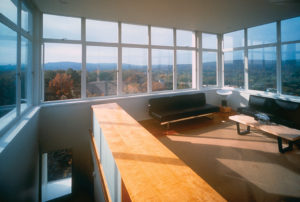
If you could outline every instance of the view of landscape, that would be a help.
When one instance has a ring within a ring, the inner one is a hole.
[[[47,153],[47,160],[48,170],[47,168],[48,174],[47,173],[48,178],[48,182],[54,181],[56,180],[60,180],[65,178],[72,177],[72,153],[71,149],[62,149],[64,150],[59,150]]]

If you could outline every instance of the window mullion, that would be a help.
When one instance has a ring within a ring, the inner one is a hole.
[[[121,27],[121,22],[118,22],[118,65],[117,69],[118,67],[117,74],[117,94],[118,96],[122,95],[122,47],[121,42],[122,44],[121,37],[121,31],[122,31],[121,29],[122,25]]]
[[[197,75],[198,77],[197,81],[198,81],[197,89],[201,89],[203,86],[203,66],[202,55],[203,57],[202,52],[203,54],[202,45],[202,34],[203,33],[199,32],[197,34],[198,43],[197,41],[198,49],[198,58],[197,56],[198,60],[197,63],[198,71]]]
[[[248,34],[247,29],[244,29],[244,48],[245,46],[244,51],[244,89],[247,90],[248,90],[249,85],[248,82],[249,81],[248,78],[248,42],[247,44],[248,38]]]
[[[148,25],[148,62],[147,79],[147,91],[148,93],[152,92],[152,52],[151,43],[152,45],[151,38],[151,27],[152,26]]]
[[[17,16],[17,61],[16,80],[16,102],[17,116],[19,116],[21,112],[21,1],[18,1]]]
[[[282,66],[281,61],[281,23],[279,20],[277,23],[277,45],[276,50],[277,56],[276,54],[277,60],[277,67],[276,71],[277,79],[277,93],[280,94],[282,93],[282,83],[281,70]]]
[[[82,51],[82,65],[81,82],[81,98],[85,99],[86,97],[86,54],[87,56],[86,51],[86,26],[85,22],[86,22],[85,18],[81,18],[81,33]]]
[[[217,86],[221,88],[225,87],[224,86],[224,54],[222,50],[223,46],[223,36],[222,34],[218,34],[217,37],[218,41],[218,48],[217,65],[218,70],[217,73],[217,79],[216,77],[217,82]]]
[[[173,90],[177,90],[177,62],[176,47],[177,46],[176,41],[176,30],[177,29],[173,28],[173,38],[174,50],[173,65]]]

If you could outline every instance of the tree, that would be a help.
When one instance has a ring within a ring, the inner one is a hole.
[[[65,73],[59,74],[61,73],[57,73],[54,79],[52,79],[49,83],[49,88],[54,90],[58,99],[63,99],[72,98],[73,96],[73,80],[71,79],[71,75]]]

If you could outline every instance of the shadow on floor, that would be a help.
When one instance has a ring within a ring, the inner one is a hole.
[[[250,134],[243,136],[237,135],[234,123],[223,117],[219,116],[212,120],[201,118],[174,124],[171,128],[172,133],[166,133],[167,129],[153,120],[149,120],[140,122],[143,126],[174,153],[227,200],[230,201],[300,201],[300,151],[296,145],[292,152],[288,152],[284,154],[279,153],[276,139],[272,136],[253,130]]]

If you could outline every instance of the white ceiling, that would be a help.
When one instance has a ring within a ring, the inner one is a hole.
[[[118,21],[139,24],[147,24],[156,26],[171,27],[209,32],[214,33],[224,33],[237,30],[244,28],[271,22],[292,17],[300,16],[300,0],[34,0],[37,6],[42,12],[60,15],[73,16],[112,21]]]

